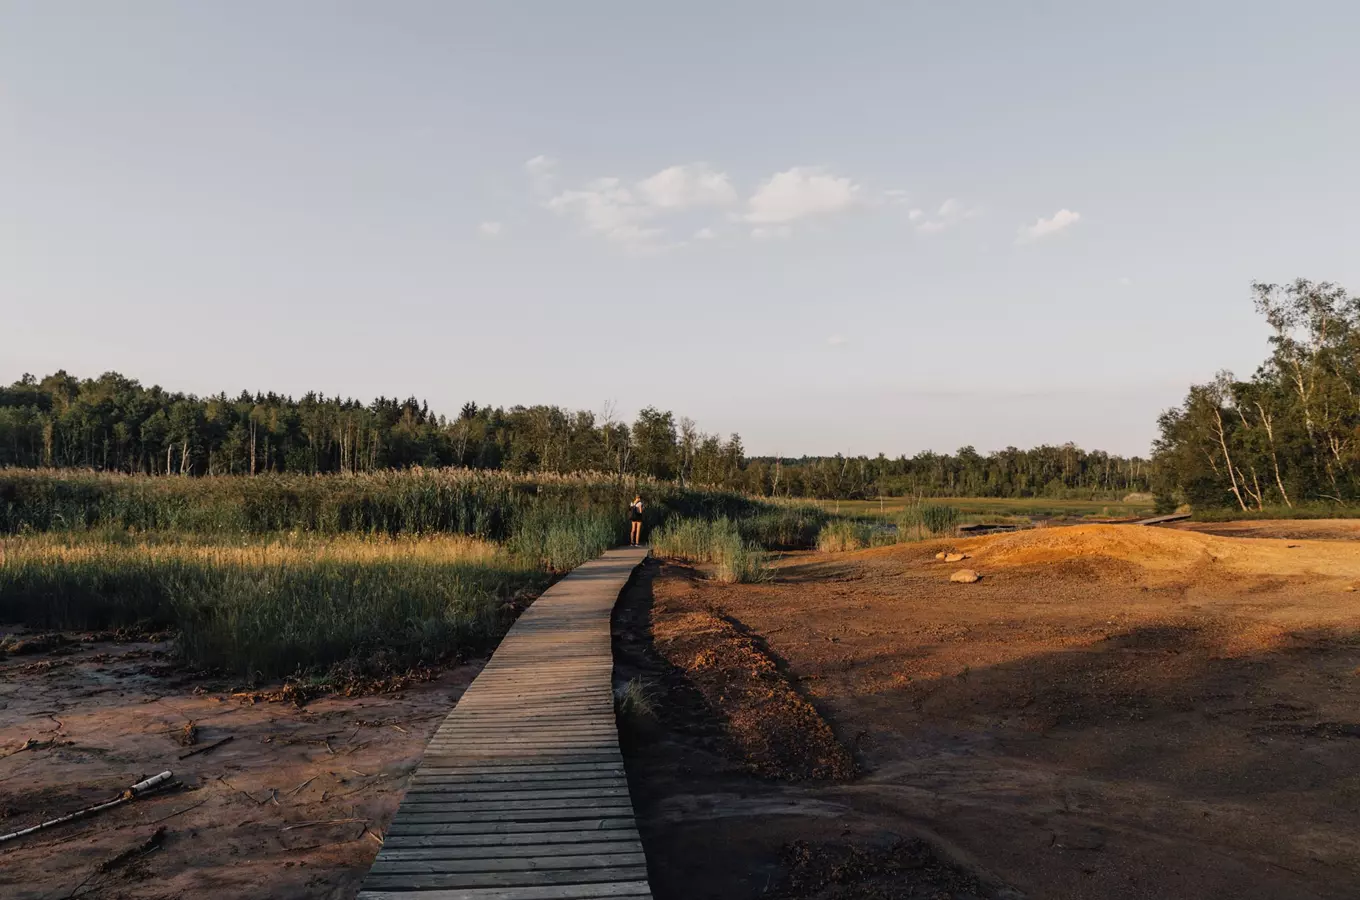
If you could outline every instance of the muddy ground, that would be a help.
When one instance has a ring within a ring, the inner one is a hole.
[[[621,678],[650,683],[655,714],[626,721],[624,753],[658,900],[773,897],[804,898],[1349,898],[1360,896],[1360,592],[1360,545],[1339,540],[1262,540],[1119,526],[1087,526],[845,554],[786,556],[767,585],[721,585],[685,567],[650,562],[615,616]],[[788,747],[822,747],[812,757],[828,758],[819,729],[784,696],[759,656],[825,721],[853,758],[854,772],[811,765]],[[964,565],[983,575],[977,584],[951,584],[948,576]],[[953,565],[935,559],[945,549],[971,557]]]
[[[95,816],[0,845],[0,895],[8,900],[57,900],[61,898],[351,898],[378,851],[379,840],[432,733],[479,668],[470,664],[439,673],[431,680],[386,685],[390,692],[350,698],[332,695],[297,703],[231,693],[227,685],[184,673],[170,663],[165,644],[74,638],[74,642],[42,651],[0,657],[0,833],[7,833],[109,799],[143,778],[169,769],[184,787],[148,796]]]
[[[618,686],[637,681],[620,730],[657,900],[740,898],[835,900],[918,898],[1339,898],[1360,896],[1360,551],[1349,524],[1280,532],[1299,523],[1234,526],[1219,533],[1088,525],[851,553],[786,555],[768,584],[721,585],[692,568],[650,561],[632,582],[614,617]],[[139,779],[169,769],[184,786],[0,847],[0,898],[353,897],[430,735],[480,667],[473,663],[379,693],[271,699],[233,694],[228,684],[177,670],[162,643],[99,635],[0,657],[0,834],[110,798]],[[983,576],[976,584],[950,584],[949,575],[963,565]],[[946,549],[971,557],[955,565],[934,559]]]

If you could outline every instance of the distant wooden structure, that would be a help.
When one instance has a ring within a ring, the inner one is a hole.
[[[974,523],[958,525],[957,529],[960,534],[973,536],[1004,532],[1011,532],[1034,527],[1031,525]]]
[[[619,549],[579,567],[535,601],[506,635],[491,659],[435,733],[358,896],[364,900],[651,900],[645,858],[636,827],[618,740],[612,689],[611,612],[632,571],[648,555],[646,549]]]
[[[1187,520],[1191,518],[1191,513],[1178,513],[1153,517],[1137,521],[1133,524],[1145,526],[1159,525],[1177,521]]]

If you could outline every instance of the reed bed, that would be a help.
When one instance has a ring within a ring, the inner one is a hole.
[[[473,469],[415,469],[364,474],[178,477],[127,475],[75,470],[0,469],[0,533],[85,530],[100,527],[213,534],[271,534],[296,530],[326,534],[466,534],[490,540],[508,540],[527,511],[539,506],[622,513],[636,492],[647,500],[647,524],[652,527],[675,515],[708,518],[750,516],[771,506],[732,492],[685,487],[643,478],[620,478],[602,473],[517,475]]]
[[[376,669],[428,663],[490,650],[513,619],[510,599],[542,590],[551,579],[544,569],[498,545],[466,537],[313,539],[305,537],[223,546],[161,534],[148,541],[105,541],[94,535],[41,535],[0,539],[0,620],[44,629],[97,630],[120,627],[173,628],[182,659],[194,667],[228,670],[254,680],[317,670],[347,659]]]

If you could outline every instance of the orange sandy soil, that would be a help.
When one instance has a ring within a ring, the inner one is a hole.
[[[679,566],[654,566],[619,616],[617,645],[658,688],[662,733],[626,741],[629,767],[657,900],[772,896],[818,898],[979,897],[1088,898],[1352,898],[1360,896],[1360,592],[1360,546],[1339,540],[1249,539],[1135,526],[1091,525],[839,554],[795,554],[782,559],[770,584],[722,586]],[[780,783],[752,776],[725,722],[742,721],[681,664],[662,653],[686,617],[702,611],[757,641],[854,753],[861,774],[849,781]],[[976,585],[950,584],[948,575],[965,566],[984,576]],[[964,563],[937,562],[936,551],[967,552]],[[815,879],[797,862],[810,856],[824,860]],[[667,719],[671,698],[687,711]]]
[[[163,645],[94,642],[55,654],[0,658],[0,833],[7,833],[114,797],[138,780],[168,769],[185,784],[183,790],[150,796],[97,815],[0,845],[0,895],[8,900],[83,898],[350,898],[356,892],[430,735],[477,670],[466,665],[392,694],[316,699],[300,708],[289,702],[255,702],[223,692],[220,686],[184,677],[163,662]],[[101,871],[100,866],[147,841],[161,826],[167,829],[159,848]],[[190,721],[198,727],[197,744],[182,747],[176,737]],[[214,750],[181,760],[178,756],[226,737],[234,739]]]

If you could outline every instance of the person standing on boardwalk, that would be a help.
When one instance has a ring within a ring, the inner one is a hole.
[[[630,545],[635,547],[640,546],[640,542],[643,514],[643,502],[640,495],[636,495],[629,508],[630,536]]]

